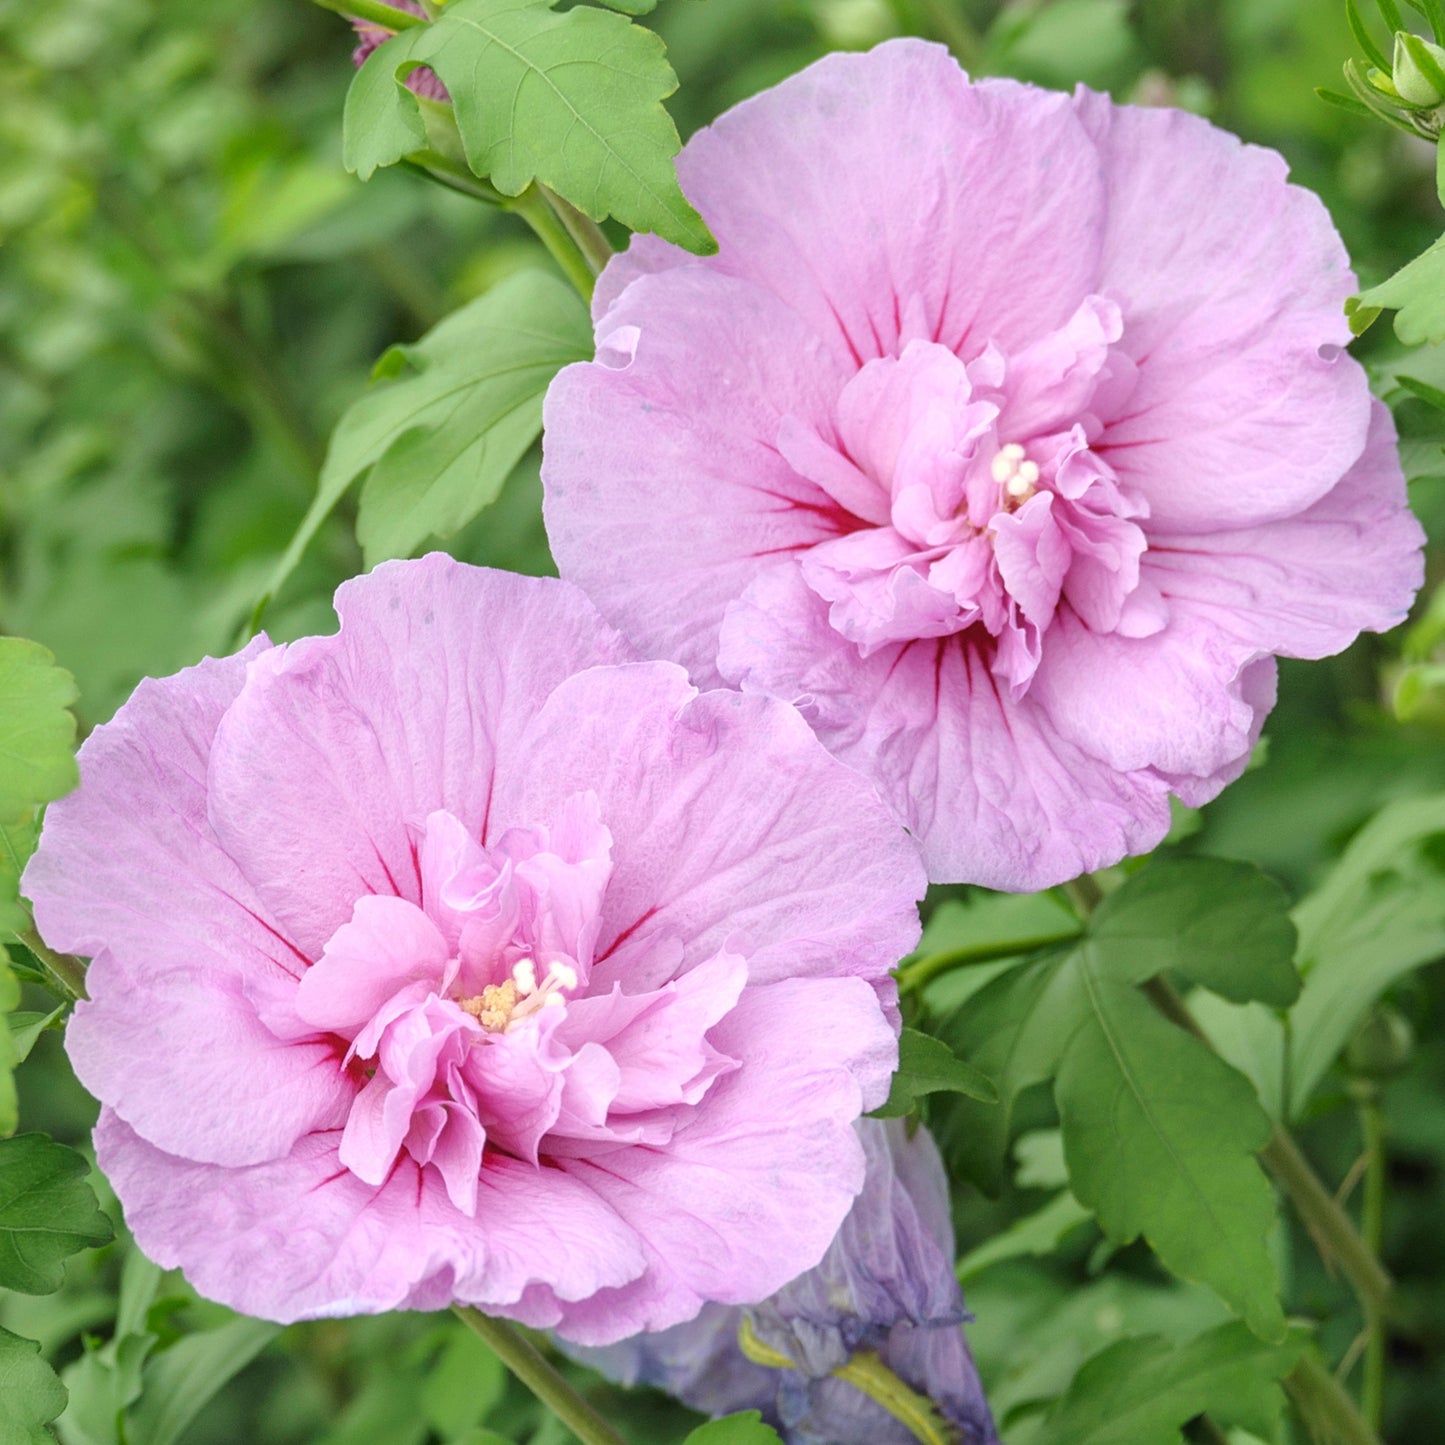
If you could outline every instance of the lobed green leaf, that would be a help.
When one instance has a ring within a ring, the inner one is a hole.
[[[68,709],[78,696],[72,675],[55,665],[53,655],[39,644],[19,638],[0,637],[0,788],[0,823],[15,823],[37,805],[52,801],[74,788],[79,780],[73,752],[75,721]]]
[[[1445,236],[1384,281],[1353,298],[1352,323],[1358,318],[1366,326],[1381,309],[1397,310],[1394,326],[1397,337],[1407,345],[1417,346],[1445,341]]]
[[[1283,889],[1251,864],[1203,857],[1157,861],[1149,864],[1103,901],[1089,922],[1089,949],[1102,973],[1122,982],[1139,982],[1165,970],[1177,972],[1235,1002],[1260,1001],[1282,1009],[1297,999],[1301,985],[1293,963],[1297,938]]]
[[[407,32],[405,54],[432,67],[448,87],[469,166],[508,196],[520,195],[534,181],[549,187],[596,221],[611,215],[634,230],[651,231],[699,254],[717,250],[714,239],[679,187],[674,162],[681,141],[662,103],[678,86],[660,37],[619,15],[582,6],[556,13],[552,0],[452,0],[433,25]]]
[[[62,1287],[64,1259],[80,1250],[105,1244],[114,1236],[109,1220],[100,1210],[86,1177],[90,1168],[80,1154],[37,1133],[0,1140],[0,1286],[31,1294],[47,1294]]]
[[[369,565],[383,557],[407,555],[433,534],[449,534],[493,501],[519,458],[540,431],[542,397],[560,367],[591,354],[590,328],[581,301],[562,283],[544,272],[528,270],[514,275],[442,321],[414,344],[391,348],[376,365],[377,382],[346,411],[332,435],[313,504],[269,580],[266,598],[276,595],[323,521],[356,478],[374,469],[364,490],[357,528]]]
[[[67,1391],[52,1369],[41,1357],[39,1344],[0,1328],[0,1445],[54,1445],[54,1435],[45,1427],[66,1409]]]

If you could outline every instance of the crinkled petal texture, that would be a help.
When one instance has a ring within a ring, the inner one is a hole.
[[[648,236],[610,263],[596,290],[597,359],[564,369],[546,399],[546,521],[559,565],[645,653],[679,660],[703,686],[720,680],[797,703],[829,748],[869,775],[921,843],[931,879],[1032,891],[1156,845],[1168,828],[1168,794],[1202,803],[1241,771],[1274,698],[1274,657],[1320,657],[1401,621],[1421,580],[1421,531],[1408,512],[1390,421],[1349,356],[1342,301],[1355,287],[1341,243],[1317,198],[1287,182],[1283,160],[1181,112],[1127,108],[1082,89],[1072,98],[1005,81],[970,82],[942,48],[910,39],[824,60],[726,114],[691,140],[678,161],[684,186],[720,242],[718,255],[699,259]]]
[[[857,1129],[868,1159],[865,1186],[822,1261],[767,1300],[747,1310],[711,1305],[692,1322],[601,1349],[571,1350],[572,1354],[622,1383],[655,1385],[713,1416],[755,1408],[784,1433],[788,1445],[911,1445],[913,1433],[851,1384],[832,1375],[860,1351],[873,1352],[911,1389],[929,1399],[957,1430],[962,1445],[994,1445],[998,1437],[960,1325],[968,1318],[953,1270],[953,1237],[946,1178],[937,1150],[926,1130],[910,1133],[904,1121],[861,1120]],[[748,1360],[738,1342],[744,1320],[764,1345],[794,1362],[791,1369],[765,1367]]]
[[[79,1076],[103,1103],[96,1148],[143,1249],[235,1309],[278,1320],[468,1303],[591,1343],[692,1319],[708,1300],[734,1305],[762,1298],[820,1259],[863,1183],[864,1158],[853,1122],[885,1097],[896,1058],[897,1002],[889,968],[916,943],[924,876],[915,847],[866,781],[829,754],[790,705],[762,696],[696,692],[675,663],[641,663],[573,586],[464,567],[440,556],[383,566],[338,591],[339,634],[246,651],[146,685],[82,750],[80,791],[53,806],[24,884],[51,945],[94,957],[66,1042]]]

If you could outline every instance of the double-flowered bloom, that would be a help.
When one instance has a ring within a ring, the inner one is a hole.
[[[1170,793],[1198,805],[1242,771],[1275,695],[1275,656],[1321,657],[1402,619],[1421,577],[1420,530],[1407,510],[1391,420],[1348,355],[1343,302],[1355,287],[1342,245],[1318,199],[1286,182],[1283,160],[1181,112],[1120,107],[1086,90],[1069,97],[998,79],[971,84],[941,47],[901,40],[864,55],[833,56],[726,114],[684,148],[679,175],[721,246],[706,259],[643,236],[601,276],[595,303],[597,360],[565,369],[547,397],[544,472],[549,530],[559,564],[646,653],[678,659],[703,686],[722,681],[796,701],[835,754],[867,772],[920,840],[931,879],[1031,891],[1153,846],[1168,830]]]
[[[575,588],[431,559],[384,566],[338,591],[339,634],[247,650],[144,685],[81,750],[81,790],[53,807],[24,883],[49,944],[93,958],[66,1042],[79,1077],[103,1103],[96,1151],[144,1251],[236,1309],[279,1320],[465,1302],[591,1343],[692,1318],[706,1301],[755,1302],[819,1260],[862,1185],[864,1158],[853,1123],[885,1097],[896,1058],[897,995],[888,970],[915,942],[923,875],[913,846],[863,780],[828,755],[793,709],[769,699],[695,690],[675,664],[638,662]]]
[[[954,1269],[954,1245],[946,1175],[931,1137],[901,1120],[861,1120],[858,1129],[868,1160],[865,1187],[821,1263],[752,1309],[710,1305],[692,1322],[601,1349],[571,1351],[618,1381],[659,1386],[712,1416],[755,1408],[782,1430],[789,1445],[913,1445],[918,1436],[846,1375],[849,1364],[865,1368],[870,1355],[940,1416],[939,1438],[950,1434],[962,1445],[996,1445],[997,1435],[960,1325],[967,1317]],[[744,1329],[750,1334],[751,1358],[740,1341]]]

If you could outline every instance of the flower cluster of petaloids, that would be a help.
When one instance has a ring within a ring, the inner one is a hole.
[[[724,116],[683,150],[682,182],[721,244],[706,260],[643,236],[605,270],[596,294],[597,358],[560,374],[545,406],[546,519],[564,581],[530,581],[433,558],[387,565],[339,590],[340,634],[246,651],[146,685],[82,750],[82,789],[53,808],[24,884],[48,943],[93,959],[66,1041],[80,1078],[103,1102],[96,1147],[142,1249],[233,1307],[280,1320],[463,1302],[555,1332],[624,1378],[662,1383],[704,1409],[762,1408],[797,1440],[888,1440],[893,1424],[834,1374],[856,1349],[875,1350],[971,1443],[994,1437],[962,1339],[942,1173],[927,1137],[867,1122],[897,1063],[897,1000],[889,970],[914,944],[926,880],[1034,890],[1156,845],[1169,825],[1169,795],[1203,803],[1243,769],[1274,697],[1274,656],[1320,657],[1402,619],[1422,575],[1390,421],[1344,348],[1348,261],[1319,201],[1286,183],[1283,162],[1189,116],[965,78],[941,48],[903,41],[819,64]],[[759,1366],[737,1344],[742,1320],[790,1369]]]

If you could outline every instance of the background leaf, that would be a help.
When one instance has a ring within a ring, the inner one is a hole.
[[[1268,1434],[1278,1413],[1279,1390],[1274,1383],[1292,1367],[1304,1344],[1301,1336],[1273,1345],[1262,1343],[1240,1324],[1226,1324],[1177,1347],[1156,1336],[1121,1340],[1087,1361],[1049,1421],[1035,1445],[1177,1445],[1183,1424],[1206,1411],[1219,1411],[1225,1419]]]
[[[763,1423],[758,1411],[746,1411],[713,1421],[691,1432],[682,1445],[781,1445],[780,1438],[772,1428]]]

